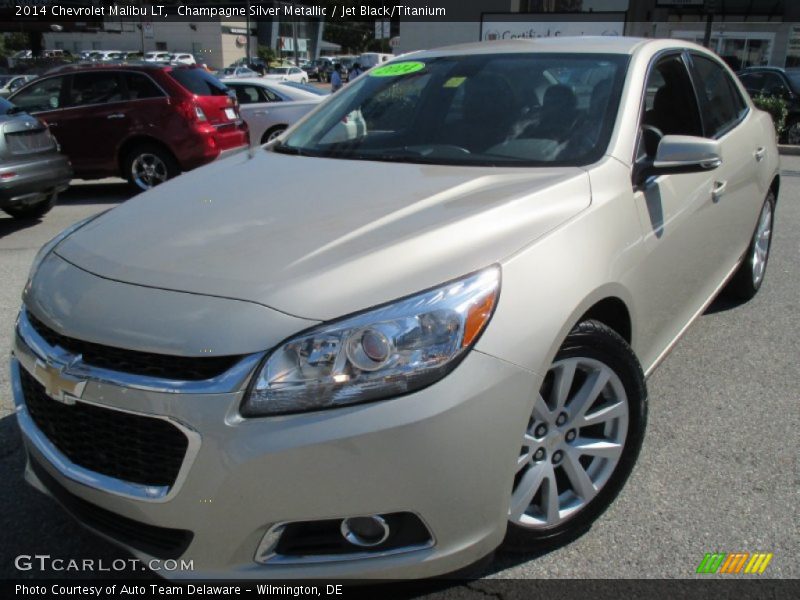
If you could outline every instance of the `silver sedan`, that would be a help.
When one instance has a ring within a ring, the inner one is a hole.
[[[65,231],[41,250],[33,266],[17,325],[11,368],[17,414],[27,452],[26,477],[35,487],[77,510],[80,519],[144,560],[163,557],[192,559],[194,572],[166,572],[171,577],[378,578],[429,577],[460,569],[498,548],[534,553],[570,541],[587,529],[613,501],[636,464],[647,421],[647,378],[694,320],[721,291],[744,302],[764,284],[780,178],[774,128],[769,116],[755,107],[730,69],[709,50],[683,41],[618,38],[554,38],[477,44],[410,54],[377,66],[336,94],[270,144],[186,174]]]

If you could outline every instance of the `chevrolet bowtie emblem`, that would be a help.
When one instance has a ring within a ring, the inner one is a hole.
[[[71,365],[58,365],[40,360],[36,360],[33,376],[43,385],[48,396],[57,401],[67,405],[74,405],[76,400],[81,398],[87,381],[65,373],[65,370]],[[76,357],[72,362],[80,361],[80,357]]]

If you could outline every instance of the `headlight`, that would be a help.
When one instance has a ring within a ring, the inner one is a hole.
[[[103,211],[73,224],[62,231],[42,246],[36,255],[30,268],[26,285],[25,291],[26,293],[31,284],[33,277],[43,261],[58,244],[73,233],[90,222],[108,211]]]
[[[474,344],[491,317],[499,295],[500,269],[495,266],[462,279],[336,322],[328,323],[287,341],[268,355],[243,403],[241,413],[247,417],[275,415],[325,409],[377,400],[418,390],[442,378],[454,368]]]

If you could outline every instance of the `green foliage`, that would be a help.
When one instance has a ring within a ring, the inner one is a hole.
[[[786,127],[786,123],[788,115],[788,111],[787,102],[783,99],[777,96],[757,95],[753,100],[756,107],[769,113],[772,117],[777,135],[780,137]]]
[[[274,49],[269,46],[263,45],[258,45],[257,52],[257,56],[263,60],[268,64],[272,63],[276,58],[276,54]]]
[[[12,32],[3,34],[3,40],[2,41],[6,54],[12,54],[20,50],[30,49],[32,47],[31,40],[28,34],[20,32]]]

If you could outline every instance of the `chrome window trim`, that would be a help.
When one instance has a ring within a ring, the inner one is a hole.
[[[358,551],[351,553],[289,556],[278,554],[276,548],[287,525],[297,521],[280,522],[270,526],[262,538],[254,556],[254,561],[259,564],[267,566],[272,565],[300,565],[321,564],[382,558],[432,549],[436,544],[436,539],[431,529],[418,513],[409,511],[420,519],[426,529],[430,537],[429,541],[423,544],[415,544],[383,551],[368,552]],[[342,520],[348,518],[343,516]]]
[[[186,436],[188,443],[182,464],[172,486],[148,486],[111,477],[82,467],[74,463],[59,450],[36,425],[29,413],[24,401],[20,371],[24,367],[15,355],[11,357],[11,376],[13,397],[19,426],[26,438],[47,461],[63,476],[75,482],[106,493],[135,500],[159,503],[171,500],[180,490],[199,451],[201,439],[199,434],[174,418],[132,411],[84,400],[75,401],[124,413],[167,421],[178,429]],[[30,370],[26,369],[27,373],[32,374]]]
[[[238,392],[245,384],[265,353],[261,352],[246,355],[230,369],[218,376],[210,379],[195,381],[178,380],[127,373],[89,365],[83,362],[81,356],[70,353],[59,347],[52,346],[38,334],[31,324],[27,316],[27,308],[19,312],[14,350],[18,359],[29,372],[33,372],[33,366],[37,359],[63,366],[65,374],[100,383],[104,383],[143,391],[165,393],[214,394]]]

